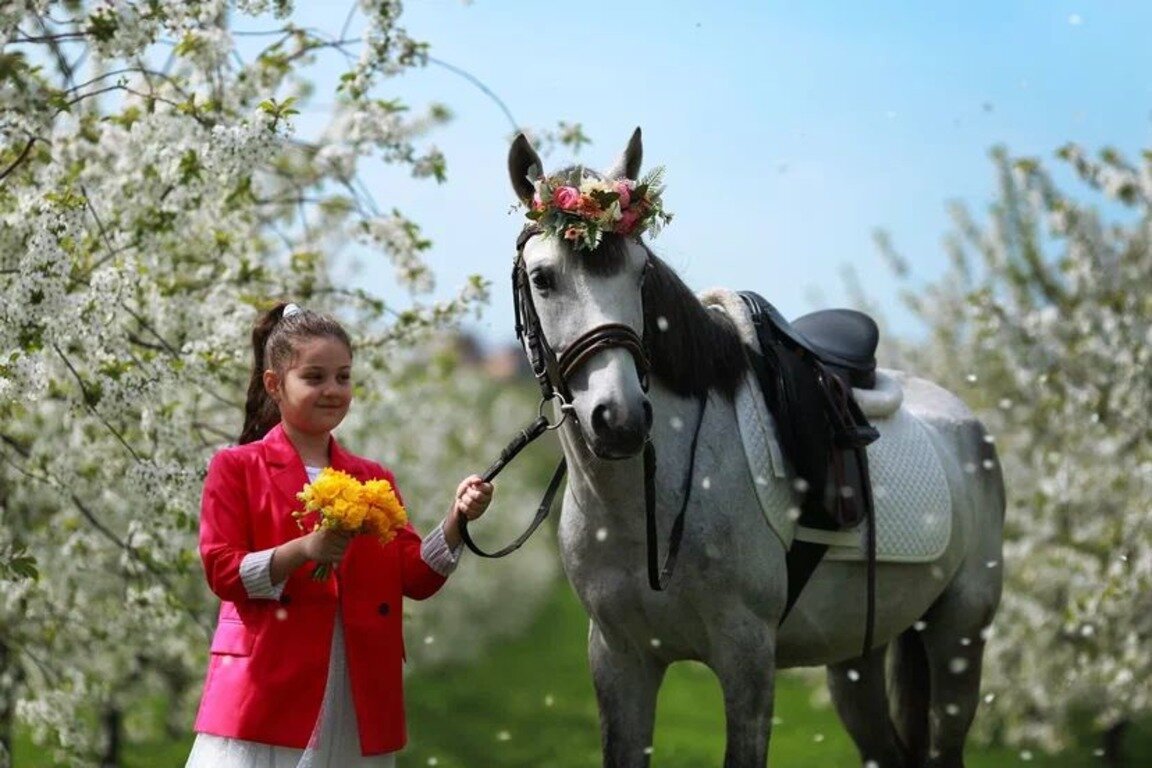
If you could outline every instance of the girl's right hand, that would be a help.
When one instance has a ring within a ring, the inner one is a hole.
[[[304,537],[304,552],[308,559],[320,563],[337,563],[343,556],[352,538],[352,533],[325,528],[320,528]]]

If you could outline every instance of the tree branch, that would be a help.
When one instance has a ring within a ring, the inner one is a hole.
[[[10,173],[24,161],[30,152],[37,139],[34,137],[29,139],[25,146],[15,161],[0,173],[0,181],[7,177]]]

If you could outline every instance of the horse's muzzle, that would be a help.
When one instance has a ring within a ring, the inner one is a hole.
[[[640,453],[648,436],[652,423],[652,407],[648,400],[644,397],[639,411],[631,414],[624,413],[622,409],[607,403],[598,404],[592,409],[589,433],[585,436],[590,448],[595,455],[601,459],[616,460],[630,458]]]

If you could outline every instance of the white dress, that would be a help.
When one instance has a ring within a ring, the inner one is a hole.
[[[184,768],[395,768],[395,754],[365,756],[361,754],[356,717],[347,667],[342,623],[338,613],[334,628],[327,682],[321,710],[308,747],[304,750],[198,733]],[[251,598],[278,599],[284,584],[272,585],[270,575],[272,549],[248,554],[240,564],[241,578]],[[448,549],[442,529],[438,527],[423,541],[422,558],[437,572],[447,575],[455,569],[460,551]],[[319,475],[320,467],[306,467],[310,483]]]

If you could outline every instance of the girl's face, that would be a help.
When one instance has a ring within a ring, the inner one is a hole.
[[[347,413],[352,399],[351,369],[352,359],[350,351],[340,340],[329,337],[318,337],[296,342],[294,358],[282,375],[270,370],[264,373],[264,386],[279,406],[281,417],[285,425],[299,432],[312,435],[326,434],[338,426]]]

